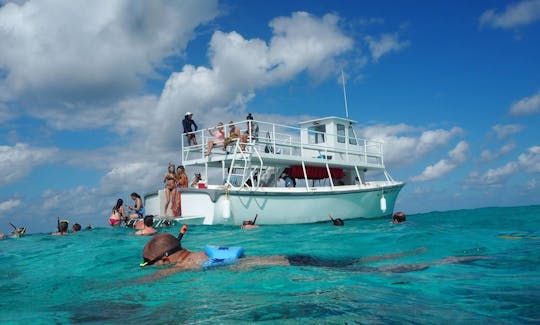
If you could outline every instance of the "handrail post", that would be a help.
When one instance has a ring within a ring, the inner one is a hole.
[[[332,190],[334,189],[333,178],[332,178],[330,169],[328,164],[326,161],[326,167],[330,183],[331,188]]]
[[[272,124],[272,139],[273,145],[272,143],[273,149],[273,153],[275,156],[276,152],[276,137],[275,124]]]
[[[311,189],[309,187],[309,183],[308,181],[306,169],[304,160],[302,158],[302,167],[304,175],[304,176],[306,187],[307,190]]]

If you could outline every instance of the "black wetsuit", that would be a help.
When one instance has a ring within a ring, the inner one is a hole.
[[[338,268],[342,268],[350,266],[357,264],[358,260],[356,259],[322,259],[307,255],[293,255],[289,256],[286,256],[287,259],[292,266],[310,266],[323,267]]]
[[[428,264],[408,264],[390,265],[378,267],[374,267],[366,266],[361,264],[361,259],[355,258],[333,259],[324,259],[306,255],[291,255],[286,257],[291,266],[302,266],[323,267],[339,269],[343,269],[345,271],[350,271],[368,273],[378,273],[382,272],[399,273],[403,273],[422,270],[428,268]]]

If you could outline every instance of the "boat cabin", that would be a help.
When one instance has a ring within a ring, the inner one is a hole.
[[[301,143],[310,145],[314,149],[305,149],[303,153],[307,156],[312,156],[319,153],[322,149],[329,147],[344,150],[345,150],[350,146],[357,146],[357,140],[352,126],[357,122],[349,119],[334,117],[326,117],[319,119],[311,120],[300,123],[301,135]],[[324,157],[322,156],[317,158],[332,159],[332,156]]]

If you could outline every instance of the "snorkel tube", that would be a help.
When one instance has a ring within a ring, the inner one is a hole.
[[[254,219],[251,224],[254,225],[255,225],[258,215],[257,213]]]
[[[181,229],[178,236],[177,237],[177,238],[179,242],[180,248],[181,246],[181,241],[188,228],[188,226],[184,224]]]

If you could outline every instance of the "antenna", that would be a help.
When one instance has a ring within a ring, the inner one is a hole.
[[[343,69],[341,69],[341,74],[343,90],[344,97],[345,109],[346,116],[347,120],[349,118],[348,109],[347,99],[346,92],[345,81],[344,76]]]

